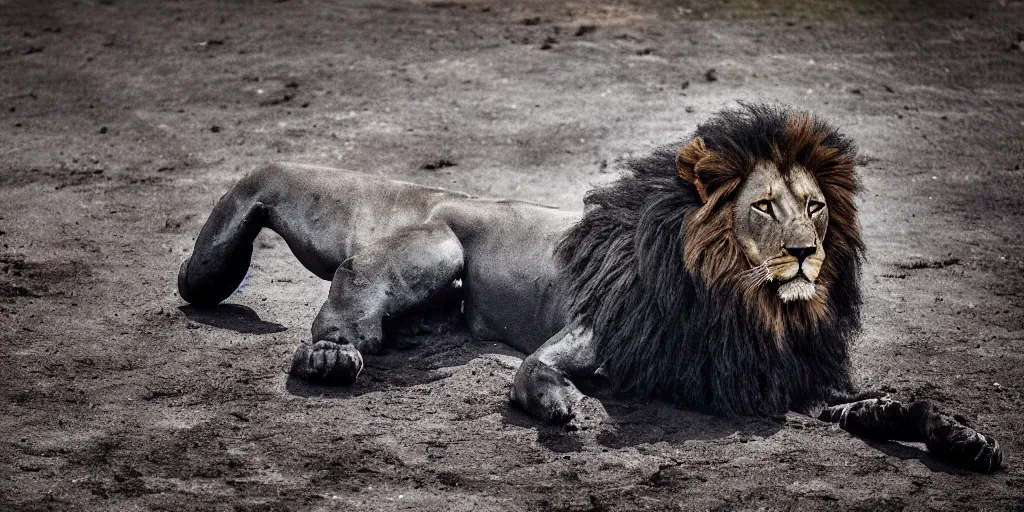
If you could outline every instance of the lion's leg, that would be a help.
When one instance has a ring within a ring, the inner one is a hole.
[[[382,319],[386,316],[398,316],[415,306],[438,296],[449,287],[462,271],[464,263],[462,245],[448,226],[441,224],[429,224],[404,229],[396,234],[382,239],[360,251],[337,269],[326,301],[312,325],[312,345],[303,345],[298,348],[293,359],[292,374],[308,380],[332,384],[348,384],[354,381],[362,367],[361,352],[375,352],[380,350],[383,336]]]
[[[977,432],[961,419],[941,412],[928,401],[919,401],[906,405],[896,401],[882,398],[865,400],[829,407],[823,410],[819,418],[825,421],[836,423],[845,430],[856,436],[870,439],[924,442],[933,453],[956,464],[976,471],[987,472],[995,471],[1001,466],[1002,454],[998,442],[993,438]]]
[[[532,415],[548,422],[562,422],[571,420],[583,395],[568,378],[574,376],[594,373],[600,365],[591,330],[576,326],[567,326],[524,360],[514,377],[510,399]]]
[[[444,335],[449,334],[456,330],[464,319],[461,309],[464,297],[462,287],[453,283],[453,285],[425,302],[421,303],[399,316],[385,318],[383,322],[384,336],[385,340],[398,337],[412,337],[424,335]]]
[[[178,290],[182,298],[189,303],[202,306],[216,305],[230,296],[242,282],[248,270],[253,250],[252,243],[264,225],[264,206],[251,198],[249,194],[242,191],[236,186],[219,200],[199,234],[192,255],[181,264],[178,279]]]

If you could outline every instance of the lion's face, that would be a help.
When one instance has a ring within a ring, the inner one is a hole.
[[[710,287],[737,293],[750,310],[781,339],[787,328],[804,331],[815,328],[829,316],[835,284],[842,279],[856,278],[849,274],[863,248],[854,197],[858,189],[854,168],[856,152],[852,142],[826,123],[809,114],[748,105],[744,110],[723,113],[699,127],[696,134],[677,154],[676,165],[679,176],[693,186],[702,204],[686,215],[683,230],[683,261],[686,268]]]
[[[782,301],[808,300],[814,296],[816,289],[815,284],[825,259],[824,239],[828,223],[828,204],[813,175],[801,165],[795,164],[783,171],[770,161],[763,161],[757,164],[737,192],[733,206],[733,236],[750,266],[743,278],[749,286],[773,286]]]

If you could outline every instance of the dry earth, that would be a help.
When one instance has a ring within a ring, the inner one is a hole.
[[[797,2],[793,1],[546,3],[512,6],[496,1],[32,1],[0,0],[0,509],[9,510],[536,510],[737,509],[992,510],[1024,508],[1024,254],[1024,169],[1024,3],[1016,1]],[[807,417],[792,415],[784,423],[710,417],[661,405],[606,398],[609,420],[577,432],[537,424],[507,404],[507,387],[522,354],[460,335],[409,339],[390,354],[370,359],[359,384],[350,389],[313,388],[288,379],[284,371],[328,287],[302,269],[278,237],[262,234],[248,282],[224,307],[212,313],[185,308],[174,290],[177,269],[214,202],[230,183],[261,162],[278,159],[342,166],[420,183],[577,208],[586,188],[612,179],[622,158],[680,138],[713,112],[741,100],[764,99],[810,108],[834,120],[860,143],[864,159],[863,223],[869,247],[863,336],[853,349],[859,382],[907,398],[928,398],[965,415],[1004,444],[1008,467],[995,475],[965,474],[931,457],[918,445],[864,442]]]

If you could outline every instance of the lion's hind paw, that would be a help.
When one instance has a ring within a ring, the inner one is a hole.
[[[328,385],[349,385],[354,383],[363,366],[363,360],[359,351],[352,344],[340,344],[325,340],[321,340],[312,345],[302,344],[295,352],[290,373],[292,375],[314,383]]]

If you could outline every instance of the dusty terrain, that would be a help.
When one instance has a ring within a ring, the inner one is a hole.
[[[544,3],[511,7],[499,1],[62,1],[0,0],[0,510],[192,510],[608,510],[665,509],[998,510],[1024,507],[1024,239],[1024,3],[1017,1],[807,3],[787,1],[680,2]],[[230,183],[261,162],[278,159],[340,166],[427,184],[578,209],[583,191],[611,179],[624,157],[681,138],[710,113],[744,99],[774,100],[809,108],[829,117],[859,142],[864,157],[862,219],[869,250],[863,335],[853,350],[860,384],[907,398],[928,398],[965,415],[1002,442],[1008,467],[995,475],[968,474],[936,460],[917,445],[867,443],[807,417],[792,415],[784,423],[710,417],[661,405],[606,398],[608,420],[576,432],[538,424],[507,404],[507,387],[522,355],[500,345],[468,341],[462,334],[409,339],[386,356],[371,358],[357,385],[349,389],[315,388],[288,379],[284,371],[327,291],[273,234],[262,234],[249,279],[228,305],[210,313],[184,307],[174,288],[177,269],[214,202]]]

